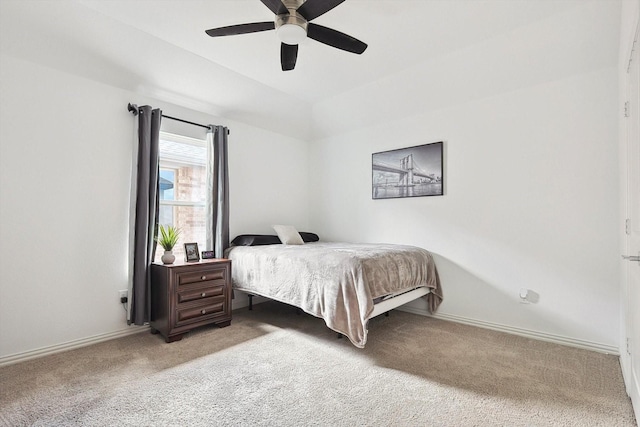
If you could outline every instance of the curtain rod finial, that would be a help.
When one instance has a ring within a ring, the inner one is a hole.
[[[137,115],[138,113],[138,106],[134,104],[128,103],[128,111],[132,113],[133,115]]]

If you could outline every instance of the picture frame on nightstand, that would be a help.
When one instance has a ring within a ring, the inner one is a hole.
[[[200,256],[197,243],[184,243],[185,255],[185,260],[188,262],[196,262],[200,260]]]

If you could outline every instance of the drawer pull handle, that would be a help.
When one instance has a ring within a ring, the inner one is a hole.
[[[206,295],[207,294],[203,292],[201,295],[201,297],[205,297]]]
[[[202,280],[206,280],[206,276],[202,276],[201,279]]]
[[[206,314],[206,310],[202,309],[204,310],[201,310],[201,314],[204,314],[202,315]]]

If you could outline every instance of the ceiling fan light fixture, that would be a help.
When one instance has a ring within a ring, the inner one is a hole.
[[[304,41],[307,36],[307,32],[301,27],[295,24],[286,24],[277,29],[277,33],[278,37],[283,43],[291,45],[297,45]]]
[[[297,45],[306,39],[308,25],[305,19],[294,11],[290,9],[290,14],[281,15],[277,15],[275,25],[279,39],[284,43],[290,45]]]

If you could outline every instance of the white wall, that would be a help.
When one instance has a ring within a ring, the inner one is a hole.
[[[435,87],[431,78],[402,80],[408,71],[381,81],[375,90],[363,96],[361,88],[342,96],[332,115],[354,111],[355,123],[340,122],[344,133],[316,141],[311,148],[311,227],[325,238],[335,240],[406,243],[426,248],[435,254],[443,285],[444,301],[439,311],[440,316],[617,353],[619,343],[618,200],[617,57],[620,8],[592,2],[550,22],[566,24],[551,34],[549,20],[513,33],[512,53],[502,58],[515,74],[504,74],[494,52],[505,52],[505,38],[483,42],[479,49],[492,55],[482,56],[473,47],[430,65],[439,66]],[[371,153],[445,140],[445,195],[441,197],[371,200]],[[539,67],[512,67],[511,58],[518,64],[525,56],[530,64],[544,63],[548,57],[536,42],[539,36],[550,46],[554,58],[572,54],[580,64],[571,66],[568,60],[552,74],[541,73]],[[474,69],[484,70],[473,94],[458,91],[465,74],[475,79]],[[437,98],[451,88],[456,102],[437,107],[427,96],[432,91]],[[538,304],[519,304],[519,289],[528,288],[540,295]],[[405,101],[413,106],[411,115],[397,116]],[[581,37],[601,40],[597,46],[580,43]],[[316,109],[317,117],[327,117],[326,104]],[[417,301],[412,309],[425,311],[426,306]],[[484,73],[492,63],[496,73]]]
[[[167,114],[198,122],[228,125],[231,130],[229,153],[231,198],[231,235],[241,232],[268,232],[271,223],[282,222],[293,223],[302,228],[308,225],[306,142],[244,124],[202,114],[107,85],[2,54],[0,72],[0,318],[0,360],[37,353],[39,349],[50,349],[124,333],[130,330],[116,291],[128,288],[127,260],[131,164],[135,137],[135,118],[125,109],[128,102],[158,106]]]

